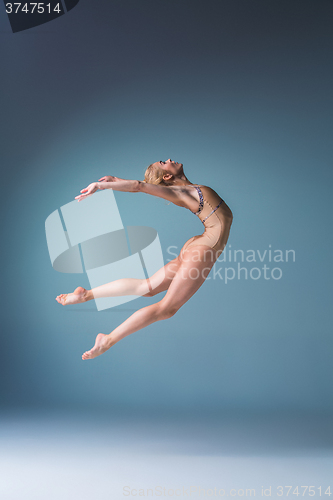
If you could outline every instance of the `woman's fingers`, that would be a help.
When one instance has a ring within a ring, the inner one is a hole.
[[[104,176],[98,180],[100,181],[98,182],[104,182],[102,181],[109,182],[114,182],[116,179],[116,177],[112,176]]]
[[[86,193],[79,195],[74,198],[77,199],[79,202],[82,198],[83,199],[91,195],[90,193]]]
[[[88,187],[81,190],[80,192],[81,194],[75,197],[75,199],[77,199],[79,201],[84,198],[91,195],[92,194],[98,189],[97,184],[98,183],[93,183],[88,186]]]

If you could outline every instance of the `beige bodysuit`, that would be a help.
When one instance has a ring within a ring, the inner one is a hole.
[[[182,253],[189,248],[198,245],[204,245],[209,247],[221,254],[227,242],[233,218],[232,212],[228,206],[214,190],[207,186],[192,185],[197,190],[200,199],[199,208],[195,215],[197,215],[204,225],[205,229],[203,234],[190,238],[185,244],[182,249]]]

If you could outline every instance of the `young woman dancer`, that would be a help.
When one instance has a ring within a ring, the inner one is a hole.
[[[97,191],[110,188],[117,191],[142,192],[163,198],[178,206],[186,208],[199,217],[205,228],[203,234],[190,238],[181,249],[180,254],[148,279],[120,279],[89,290],[79,287],[72,293],[59,295],[56,299],[61,305],[74,304],[102,297],[125,295],[134,295],[150,297],[167,290],[166,294],[160,301],[138,310],[109,334],[98,333],[93,348],[81,355],[83,360],[94,358],[107,350],[121,339],[157,321],[171,317],[188,301],[204,282],[218,257],[226,246],[233,217],[231,210],[213,189],[207,186],[192,184],[184,174],[183,164],[169,160],[152,163],[146,170],[144,181],[122,179],[111,176],[105,176],[81,190],[81,194],[74,199],[80,201]]]

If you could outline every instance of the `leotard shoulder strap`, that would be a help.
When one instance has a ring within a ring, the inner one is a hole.
[[[195,212],[195,215],[199,215],[203,209],[204,201],[203,195],[201,190],[199,186],[197,185],[193,185],[193,187],[195,187],[199,195],[200,202],[199,203],[199,208],[197,212]],[[215,207],[202,221],[203,223],[219,208],[223,201],[223,199],[221,199],[221,201]]]
[[[199,186],[195,185],[194,185],[199,195],[199,200],[200,198],[199,204],[199,208],[197,212],[195,212],[195,215],[199,215],[201,212],[203,208],[204,201],[202,192]]]

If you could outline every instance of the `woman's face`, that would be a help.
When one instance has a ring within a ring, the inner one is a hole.
[[[164,170],[166,170],[166,173],[171,174],[174,176],[178,176],[181,172],[182,174],[183,164],[181,163],[175,162],[170,159],[163,161],[155,162],[155,164]]]

